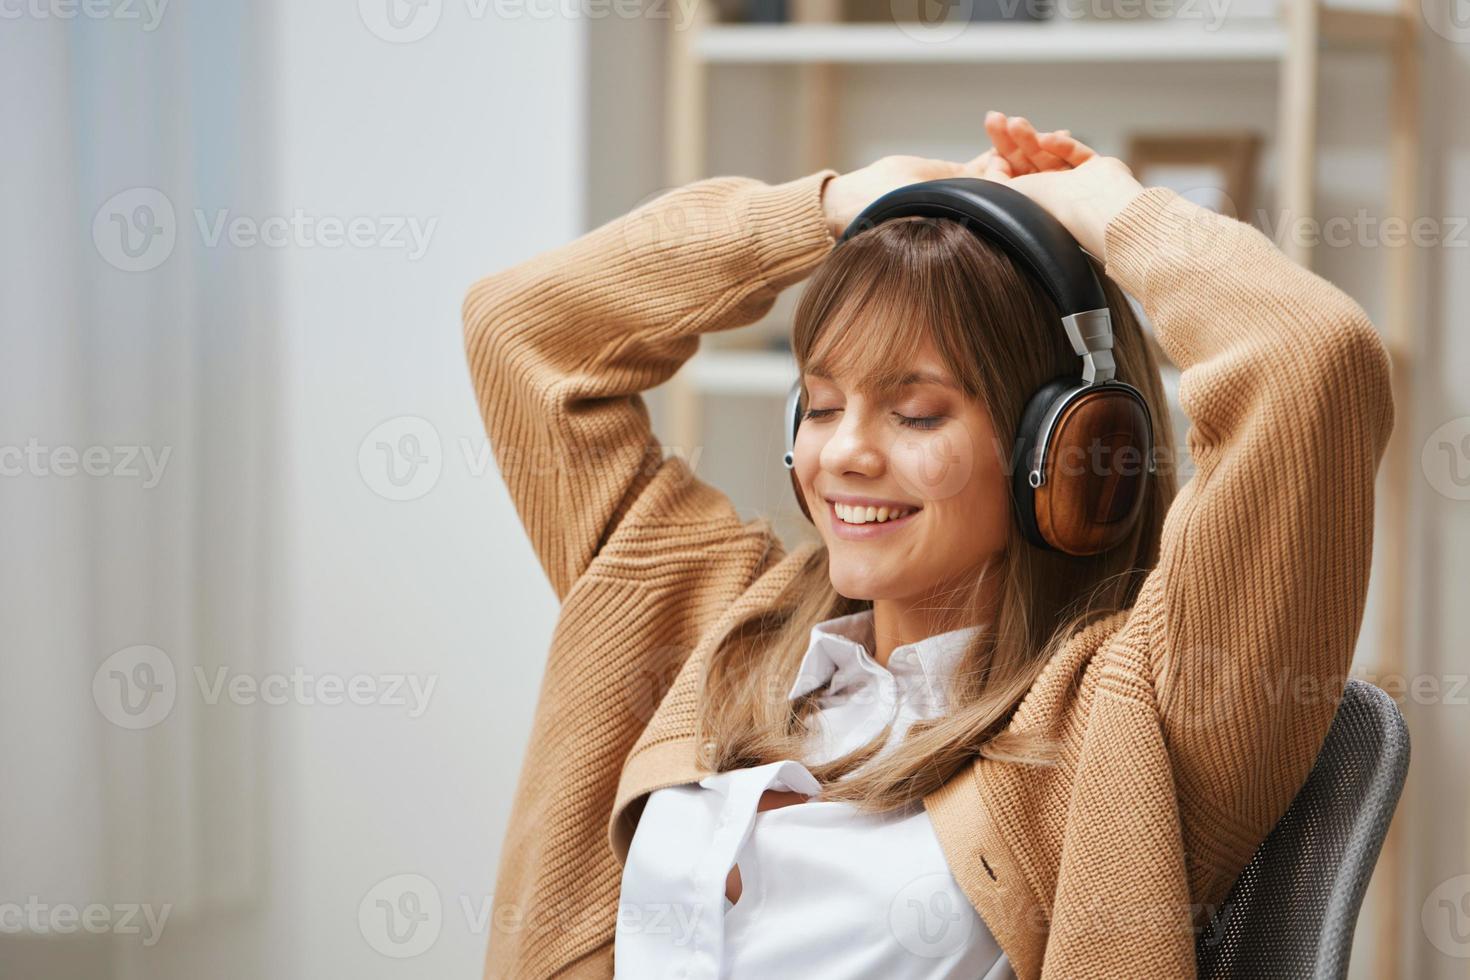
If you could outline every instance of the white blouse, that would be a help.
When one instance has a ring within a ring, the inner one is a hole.
[[[847,802],[816,800],[757,812],[760,797],[767,788],[817,795],[821,787],[803,763],[790,759],[722,773],[651,792],[634,833],[623,871],[614,950],[615,976],[624,980],[716,980],[784,977],[1015,980],[1008,960],[950,873],[923,803],[880,814],[863,814]],[[967,627],[894,648],[886,668],[874,661],[871,609],[818,623],[788,698],[795,698],[833,679],[814,713],[812,761],[829,761],[867,742],[892,720],[894,728],[881,754],[892,752],[912,722],[944,712],[943,683],[979,626]],[[725,896],[727,874],[738,863],[742,890],[735,904]]]

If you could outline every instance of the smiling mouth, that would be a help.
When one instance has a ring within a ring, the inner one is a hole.
[[[921,508],[897,506],[893,507],[883,506],[879,507],[854,505],[832,502],[833,511],[840,521],[847,525],[858,526],[869,524],[881,524],[902,519],[916,512]]]

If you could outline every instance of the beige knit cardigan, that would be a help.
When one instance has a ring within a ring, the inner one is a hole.
[[[1156,186],[1136,196],[1106,227],[1106,273],[1143,304],[1165,352],[1183,370],[1179,389],[1195,471],[1167,512],[1159,560],[1134,605],[1086,628],[1047,664],[1013,716],[1013,728],[1052,727],[1064,740],[1059,766],[1037,769],[977,759],[924,800],[954,876],[1023,979],[1194,977],[1193,927],[1215,906],[1301,786],[1324,740],[1355,649],[1370,571],[1376,470],[1394,421],[1387,353],[1365,311],[1339,288],[1290,261],[1259,231]],[[560,607],[495,883],[485,974],[489,978],[610,977],[622,866],[646,793],[700,778],[693,733],[701,665],[726,631],[771,605],[816,544],[787,549],[766,518],[742,521],[725,494],[693,475],[685,457],[661,448],[640,393],[665,381],[697,350],[700,334],[748,325],[768,311],[778,293],[807,276],[835,245],[820,205],[826,169],[780,184],[726,175],[684,185],[576,239],[474,283],[462,306],[469,369],[498,465]]]

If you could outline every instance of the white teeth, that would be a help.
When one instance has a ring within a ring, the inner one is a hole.
[[[913,512],[911,508],[865,507],[834,503],[834,510],[838,517],[846,523],[859,524],[874,522],[882,522],[902,518]]]

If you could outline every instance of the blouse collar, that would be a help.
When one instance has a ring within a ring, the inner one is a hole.
[[[869,675],[882,674],[886,670],[870,654],[875,645],[873,610],[869,609],[821,622],[812,627],[809,645],[787,697],[791,700],[819,687],[831,677],[831,694],[861,682]],[[969,626],[934,635],[913,643],[900,645],[892,651],[886,668],[901,692],[921,694],[936,715],[945,711],[945,682],[973,638],[984,626]]]

